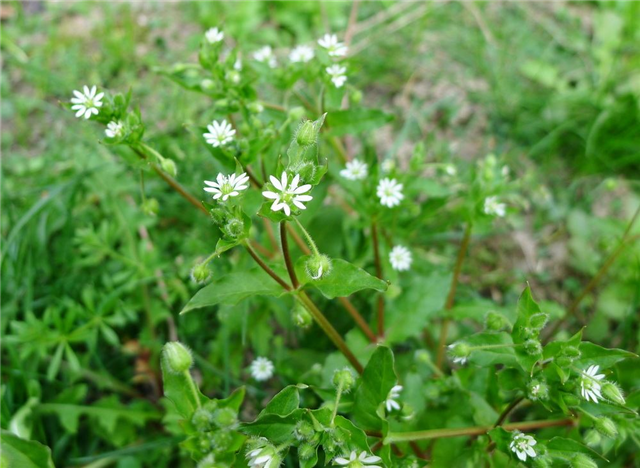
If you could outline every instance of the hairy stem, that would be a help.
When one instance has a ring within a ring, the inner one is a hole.
[[[374,220],[372,223],[372,236],[374,252],[374,258],[377,277],[382,280],[383,274],[379,248],[379,239],[377,225]],[[384,296],[379,292],[377,300],[377,317],[378,337],[384,337]]]
[[[375,335],[362,316],[348,299],[344,297],[339,297],[338,300],[344,307],[367,337],[371,343],[376,343],[377,339]]]
[[[454,304],[456,290],[458,284],[462,266],[468,247],[470,241],[472,226],[471,222],[468,222],[465,229],[464,235],[458,254],[448,295],[446,300],[444,309],[447,311],[451,310]],[[447,315],[443,321],[438,345],[438,349],[436,361],[436,366],[441,370],[443,364],[449,325],[450,325],[450,319]]]
[[[287,291],[291,291],[291,287],[279,276],[259,257],[247,241],[244,245],[247,251],[263,270],[277,282]]]
[[[298,289],[300,285],[297,278],[292,260],[290,254],[288,244],[286,228],[286,222],[282,221],[280,224],[280,232],[282,251],[284,258],[287,270],[292,283],[294,289]]]
[[[461,428],[452,428],[407,432],[390,432],[384,440],[385,444],[400,442],[406,442],[420,440],[425,440],[452,437],[480,435],[485,434],[494,428],[492,424],[491,426],[480,426]],[[543,428],[574,425],[577,421],[573,418],[558,419],[533,421],[503,424],[502,427],[507,431],[518,430],[525,431]]]
[[[333,427],[334,425],[334,421],[337,414],[340,401],[341,398],[344,385],[344,384],[341,378],[338,384],[336,395],[336,398],[330,422],[330,426]]]

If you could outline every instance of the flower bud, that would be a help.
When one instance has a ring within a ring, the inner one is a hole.
[[[299,446],[298,451],[298,455],[301,460],[308,460],[315,456],[317,448],[313,445],[308,443],[304,443]]]
[[[213,432],[212,436],[211,445],[214,451],[222,453],[227,452],[233,443],[234,439],[233,434],[228,430],[224,429]]]
[[[531,465],[536,468],[548,468],[552,466],[551,461],[548,456],[538,456],[538,457],[531,459]]]
[[[201,407],[196,410],[193,415],[191,419],[191,423],[200,431],[204,431],[209,430],[212,422],[212,413],[206,409]]]
[[[153,198],[148,198],[142,203],[141,208],[144,213],[151,216],[156,216],[159,210],[159,203],[157,199]]]
[[[571,346],[566,346],[563,350],[562,354],[572,359],[576,359],[580,357],[581,353],[577,347]]]
[[[307,160],[302,160],[292,164],[287,168],[287,172],[296,174],[300,175],[301,183],[308,183],[312,181],[317,170],[316,164],[314,162]]]
[[[431,362],[431,358],[429,353],[428,351],[423,349],[415,350],[414,357],[416,361],[421,363],[428,364]]]
[[[590,430],[585,433],[585,434],[583,438],[584,443],[588,446],[593,447],[599,445],[602,439],[600,434],[598,431],[594,430]]]
[[[588,456],[581,453],[576,453],[571,459],[570,464],[572,468],[598,468],[598,465]]]
[[[292,310],[292,319],[294,324],[299,327],[303,329],[307,329],[311,326],[313,322],[313,318],[309,312],[303,307],[299,304],[296,304]]]
[[[241,79],[241,77],[240,73],[236,70],[230,70],[226,72],[225,76],[228,81],[235,84],[239,83]]]
[[[493,311],[489,311],[485,318],[485,326],[487,330],[496,331],[500,331],[508,326],[508,320],[501,314],[497,313]]]
[[[554,360],[557,365],[562,368],[567,368],[571,366],[573,361],[574,360],[566,356],[560,356],[556,357]]]
[[[247,107],[250,112],[258,114],[259,113],[263,112],[264,108],[264,107],[261,103],[257,102],[251,102]]]
[[[353,89],[350,94],[349,98],[351,103],[355,104],[359,104],[362,101],[363,95],[362,91],[355,89]]]
[[[529,319],[529,326],[535,330],[539,331],[545,327],[548,321],[548,314],[542,313],[538,313],[533,315]]]
[[[170,372],[178,374],[187,371],[193,365],[193,359],[190,350],[181,343],[176,341],[177,342],[170,342],[166,343],[163,349],[163,356],[167,367]]]
[[[203,79],[200,83],[200,85],[201,89],[206,91],[211,90],[213,90],[215,87],[215,83],[213,80],[209,79]]]
[[[164,158],[161,162],[161,166],[163,170],[164,171],[173,177],[177,176],[177,167],[174,161],[170,159],[166,158]]]
[[[316,432],[312,424],[304,420],[300,420],[296,425],[294,431],[294,435],[298,440],[305,441],[311,440],[315,435]]]
[[[289,119],[292,121],[298,121],[302,118],[305,113],[305,111],[303,107],[298,106],[293,108],[289,110],[288,115]]]
[[[191,274],[190,276],[193,281],[197,284],[203,284],[209,279],[210,275],[210,271],[206,264],[198,264],[191,270]]]
[[[617,436],[618,432],[617,428],[614,422],[610,418],[602,417],[595,420],[595,427],[599,433],[605,436],[610,438],[614,438]]]
[[[542,347],[541,342],[535,339],[530,339],[526,341],[525,340],[524,346],[525,350],[529,355],[533,356],[538,355],[542,353]]]
[[[209,213],[214,223],[219,226],[223,224],[224,223],[226,218],[226,214],[224,210],[222,208],[218,207],[214,207],[214,208],[209,209]]]
[[[536,380],[532,380],[527,386],[527,390],[528,398],[533,401],[540,400],[544,400],[548,399],[549,395],[549,388],[547,384],[543,381]]]
[[[353,386],[355,382],[355,379],[353,374],[349,368],[345,368],[343,369],[335,371],[332,379],[333,385],[337,387],[341,386],[344,393],[348,392]]]
[[[605,382],[601,388],[602,394],[608,399],[620,405],[624,405],[626,402],[622,392],[616,384],[611,382]]]
[[[244,233],[244,223],[241,219],[235,218],[230,218],[225,225],[221,228],[224,234],[228,237],[235,239],[242,236]]]
[[[463,342],[458,342],[449,346],[449,354],[454,358],[466,358],[470,355],[471,351],[471,347],[467,344]]]
[[[317,140],[318,132],[312,120],[306,120],[298,129],[296,135],[296,140],[297,144],[303,147],[307,147],[315,144]]]
[[[317,280],[329,274],[332,268],[331,261],[328,256],[322,254],[311,256],[306,262],[305,268],[307,273],[312,279]]]
[[[212,418],[213,422],[217,427],[222,428],[230,428],[235,426],[237,422],[237,413],[233,409],[229,408],[221,408],[216,410],[213,414]]]

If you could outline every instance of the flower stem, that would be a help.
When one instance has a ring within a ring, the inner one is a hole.
[[[340,401],[344,385],[344,384],[341,378],[338,384],[336,395],[336,398],[330,422],[330,426],[333,427],[334,425],[334,421],[337,414]]]
[[[525,398],[521,396],[512,401],[505,409],[500,415],[494,426],[495,427],[501,426],[503,422],[507,419],[510,414],[524,399]]]
[[[260,258],[247,241],[244,245],[247,251],[263,270],[277,282],[287,291],[291,291],[291,287],[281,278]]]
[[[379,248],[379,239],[377,225],[374,220],[372,223],[372,236],[374,252],[374,258],[376,270],[376,276],[382,280],[383,274]],[[378,337],[384,337],[384,308],[385,304],[383,295],[379,292],[377,300],[377,317]]]
[[[445,311],[451,310],[454,304],[455,294],[461,271],[462,264],[466,254],[470,240],[472,227],[471,222],[468,222],[465,229],[464,235],[458,254],[448,295],[444,307]],[[441,370],[443,364],[449,325],[451,320],[448,316],[443,320],[439,341],[436,362],[436,366]]]
[[[406,442],[418,440],[425,440],[452,437],[480,435],[485,434],[495,427],[491,425],[489,426],[480,426],[461,428],[449,428],[408,432],[390,432],[384,439],[385,444],[400,442]],[[528,430],[562,426],[570,426],[576,423],[575,418],[565,418],[563,419],[558,419],[512,423],[501,425],[504,429],[509,431],[516,430],[526,431]]]
[[[372,343],[376,343],[377,339],[375,335],[367,323],[362,316],[358,311],[348,299],[344,297],[339,297],[338,299],[360,328],[371,342]]]
[[[344,355],[350,363],[360,375],[364,371],[363,367],[351,351],[346,343],[324,315],[310,299],[305,292],[301,291],[294,296],[299,300],[302,305],[308,310],[319,325],[335,345]]]
[[[287,270],[292,283],[294,289],[298,289],[300,285],[299,284],[290,254],[288,246],[287,234],[286,229],[286,221],[282,221],[280,224],[280,232],[282,251],[284,258]]]
[[[320,254],[318,249],[314,241],[311,236],[308,232],[300,222],[297,217],[295,218],[294,218],[298,226],[303,233],[306,238],[309,245],[314,255],[319,256]]]

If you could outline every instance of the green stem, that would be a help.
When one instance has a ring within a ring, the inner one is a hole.
[[[185,370],[184,374],[189,383],[189,386],[192,393],[199,409],[201,406],[200,396],[189,370]]]
[[[461,428],[450,428],[408,432],[390,432],[384,439],[385,444],[414,441],[419,440],[426,440],[451,437],[480,435],[485,434],[493,429],[495,425],[480,426]],[[575,425],[575,418],[565,418],[561,419],[512,423],[501,425],[504,429],[509,431],[516,430],[524,431],[552,427]]]
[[[318,249],[314,241],[311,236],[308,232],[300,222],[297,217],[295,218],[294,218],[297,224],[297,225],[303,233],[314,255],[319,256],[320,254]]]
[[[334,425],[334,421],[337,414],[340,401],[343,390],[344,385],[342,379],[340,379],[338,383],[336,398],[330,422],[330,426],[333,427]]]
[[[286,221],[282,221],[280,224],[280,232],[282,251],[284,258],[286,267],[294,289],[298,289],[300,286],[296,275],[295,270],[290,254],[288,246],[287,234],[286,229]]]

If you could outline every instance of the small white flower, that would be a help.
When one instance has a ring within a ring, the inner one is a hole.
[[[390,391],[385,401],[385,405],[388,413],[394,410],[400,410],[400,404],[396,401],[399,397],[399,395],[403,388],[404,387],[400,385],[395,385]]]
[[[456,175],[457,175],[457,168],[452,164],[446,164],[444,168],[445,172],[447,175],[452,177]]]
[[[381,204],[390,208],[399,205],[404,196],[402,192],[403,184],[398,183],[395,179],[384,178],[379,183],[377,187],[377,195],[380,199]]]
[[[382,460],[380,457],[368,454],[366,451],[363,451],[358,455],[356,451],[352,451],[348,459],[343,457],[336,457],[333,461],[334,465],[344,466],[351,468],[360,468],[364,466],[371,468],[383,468],[379,465],[374,465]]]
[[[500,217],[504,217],[506,213],[506,204],[498,202],[498,198],[496,196],[492,196],[486,198],[484,202],[484,213],[488,215],[495,215]]]
[[[318,44],[322,47],[326,49],[329,55],[333,57],[345,56],[347,52],[347,47],[343,43],[339,42],[337,36],[334,34],[326,34],[318,40]]]
[[[465,365],[468,359],[468,354],[464,356],[459,356],[451,355],[453,363],[459,364],[461,365]],[[451,350],[455,348],[460,344],[458,343],[454,343],[452,344],[447,346],[447,348]]]
[[[123,128],[123,124],[120,122],[112,121],[107,124],[107,128],[105,129],[105,133],[107,137],[112,138],[120,137],[122,134]]]
[[[326,72],[331,76],[331,80],[334,85],[338,88],[343,86],[347,79],[346,74],[345,76],[346,71],[346,67],[335,64],[326,68]]]
[[[90,89],[85,85],[82,92],[75,90],[73,91],[74,97],[70,100],[73,105],[70,109],[77,111],[75,115],[77,118],[82,116],[86,119],[89,119],[93,113],[93,115],[97,115],[99,113],[98,109],[103,105],[101,101],[104,95],[103,91],[97,94],[96,95],[97,89],[95,85]]]
[[[393,248],[389,254],[389,260],[394,270],[400,271],[404,271],[409,270],[412,262],[412,256],[410,251],[406,247],[398,245],[393,247]]]
[[[248,188],[249,177],[244,173],[238,176],[235,174],[231,174],[230,176],[226,176],[219,172],[216,179],[216,182],[205,180],[204,183],[210,187],[203,188],[207,192],[213,193],[213,199],[216,200],[222,198],[222,201],[226,201],[230,197],[234,197],[240,194],[238,193]]]
[[[300,176],[296,174],[289,185],[288,180],[288,176],[285,170],[282,174],[280,181],[275,176],[270,176],[271,183],[278,192],[266,191],[262,192],[263,196],[274,201],[271,207],[272,211],[284,210],[286,216],[290,216],[291,212],[292,204],[296,207],[302,210],[307,209],[303,203],[312,200],[312,196],[303,194],[311,190],[312,186],[307,184],[298,187]]]
[[[347,162],[346,168],[340,171],[340,175],[345,178],[351,180],[361,180],[366,178],[368,174],[368,165],[365,163],[357,159]]]
[[[250,451],[246,454],[246,458],[248,458],[248,466],[254,468],[277,468],[280,464],[281,460],[280,457],[276,456],[276,450],[271,444],[254,449]]]
[[[209,132],[203,134],[207,143],[215,147],[217,147],[225,145],[231,141],[236,132],[229,123],[225,120],[218,122],[214,120],[207,128]]]
[[[206,31],[205,36],[207,40],[210,44],[214,44],[219,42],[223,40],[224,38],[224,32],[220,30],[216,27],[214,27]]]
[[[598,399],[602,399],[600,380],[604,379],[605,375],[603,374],[598,374],[599,366],[595,365],[592,365],[584,372],[580,378],[580,385],[582,397],[588,401],[592,400],[594,403],[598,403]]]
[[[253,57],[257,62],[265,63],[271,68],[275,68],[277,64],[276,60],[271,47],[269,46],[265,46],[254,52]]]
[[[516,431],[513,436],[512,440],[509,446],[510,448],[516,455],[521,461],[526,461],[528,455],[531,459],[536,457],[536,453],[533,448],[537,443],[537,442],[533,437]]]
[[[292,50],[289,55],[290,61],[294,63],[306,63],[313,59],[315,55],[314,50],[310,47],[306,45],[299,45]]]
[[[273,375],[275,367],[273,363],[268,359],[264,357],[258,357],[251,363],[250,367],[250,371],[253,378],[258,381],[264,381],[270,379]]]

